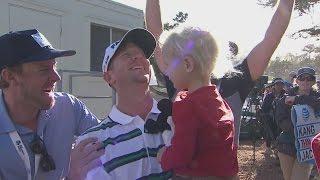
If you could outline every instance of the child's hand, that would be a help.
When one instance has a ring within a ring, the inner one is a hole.
[[[157,156],[158,161],[161,162],[161,160],[163,153],[166,149],[165,145],[164,147],[163,147],[158,151]]]

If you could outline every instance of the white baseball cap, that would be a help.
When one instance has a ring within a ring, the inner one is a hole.
[[[119,48],[120,47],[125,44],[129,42],[133,43],[143,50],[144,53],[146,58],[150,58],[154,51],[156,46],[156,40],[152,33],[145,29],[141,28],[136,28],[129,31],[124,35],[122,39],[113,43],[108,47],[107,47],[105,51],[105,55],[102,64],[102,72],[107,72],[110,63],[112,58]]]

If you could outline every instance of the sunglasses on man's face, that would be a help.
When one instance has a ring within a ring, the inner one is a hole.
[[[48,153],[46,149],[45,145],[43,141],[39,136],[35,134],[34,137],[34,138],[29,145],[31,149],[31,151],[35,154],[41,154],[42,156],[40,160],[40,165],[45,172],[51,171],[56,169],[54,160],[53,159]]]
[[[313,81],[316,79],[314,77],[310,76],[301,76],[297,78],[299,79],[297,80],[302,81],[306,81],[304,80],[309,81]]]

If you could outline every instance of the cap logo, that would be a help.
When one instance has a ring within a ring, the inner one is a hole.
[[[112,50],[113,48],[114,50],[115,46],[117,46],[119,43],[119,41],[116,42],[111,45]]]
[[[44,36],[39,32],[35,34],[33,34],[31,35],[35,41],[39,44],[40,47],[44,47],[49,46],[47,47],[53,48],[49,41],[44,37],[46,36]]]

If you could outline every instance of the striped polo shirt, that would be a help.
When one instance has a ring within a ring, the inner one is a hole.
[[[139,116],[132,117],[119,111],[116,106],[113,106],[109,116],[98,125],[87,130],[83,135],[78,138],[77,142],[89,137],[97,137],[103,144],[106,153],[100,157],[102,165],[88,172],[86,178],[87,180],[100,179],[117,179],[121,180],[134,179],[168,179],[172,176],[172,172],[163,172],[163,171],[156,157],[159,149],[164,146],[164,144],[161,133],[155,134],[149,134],[144,132],[144,127],[145,121]],[[156,120],[160,112],[157,107],[157,101],[153,100],[153,106],[146,119],[151,119]]]

